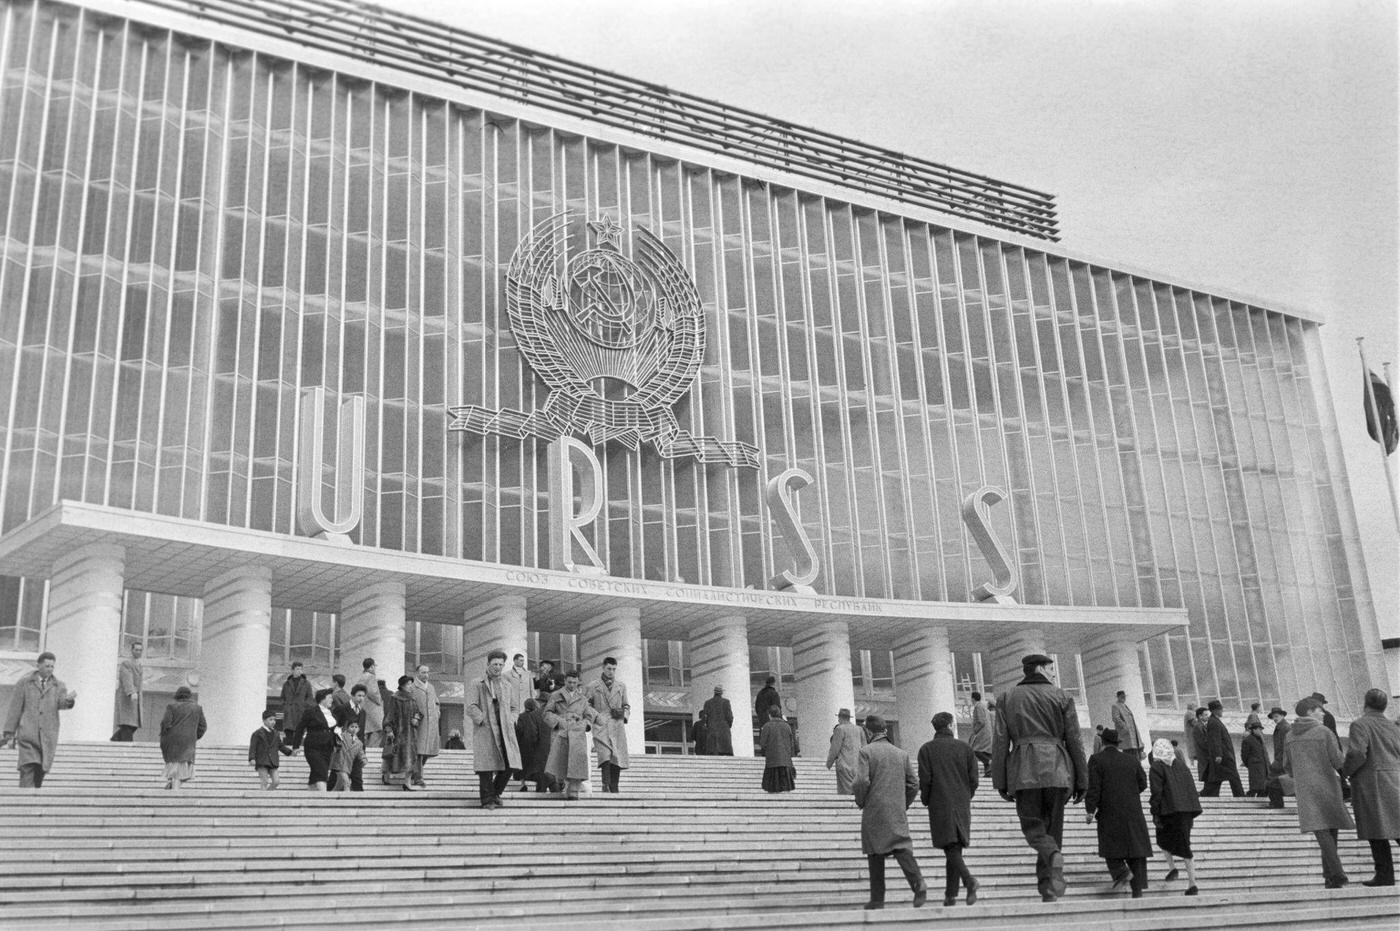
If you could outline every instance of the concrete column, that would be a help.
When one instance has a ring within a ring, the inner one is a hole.
[[[925,742],[933,738],[932,716],[939,712],[955,713],[955,698],[951,650],[946,627],[933,626],[911,633],[894,643],[894,673],[899,722],[900,742],[903,748],[912,754]]]
[[[1101,642],[1086,648],[1081,652],[1086,700],[1091,722],[1091,727],[1086,737],[1086,751],[1092,746],[1092,726],[1101,724],[1112,728],[1111,708],[1116,702],[1116,691],[1125,691],[1127,703],[1133,714],[1144,748],[1150,748],[1152,739],[1149,732],[1143,681],[1136,642],[1128,638],[1106,638]]]
[[[249,728],[248,721],[259,719],[267,703],[267,685],[271,606],[271,571],[263,567],[242,567],[230,571],[208,582],[204,588],[202,632],[199,668],[198,700],[203,707],[208,726],[203,742],[208,745],[242,745],[256,725]]]
[[[55,654],[55,676],[78,695],[74,708],[60,713],[61,735],[64,740],[109,740],[114,730],[114,708],[121,632],[125,561],[124,548],[116,544],[94,543],[69,552],[55,561],[50,581],[44,647]]]
[[[1021,660],[1024,656],[1036,653],[1046,653],[1045,637],[1039,629],[1029,628],[1002,639],[991,650],[983,652],[983,664],[987,688],[999,698],[1023,678]]]
[[[751,692],[748,639],[746,617],[730,616],[711,621],[693,630],[688,645],[691,680],[690,701],[692,711],[697,711],[712,697],[715,685],[723,686],[725,697],[730,701],[735,719],[731,730],[735,757],[751,757],[755,754],[751,721]]]
[[[406,630],[405,585],[397,582],[386,582],[368,586],[344,597],[338,621],[340,646],[338,667],[346,676],[351,687],[363,672],[363,659],[372,658],[376,661],[378,676],[393,690],[399,677],[405,673]]]
[[[527,628],[527,597],[518,595],[505,595],[467,609],[463,617],[463,638],[462,653],[466,680],[470,682],[484,675],[487,654],[493,649],[500,649],[507,653],[506,669],[510,668],[513,654],[527,652],[528,639]]]
[[[625,685],[631,710],[626,728],[629,755],[641,755],[645,749],[644,708],[644,662],[639,608],[623,607],[611,610],[581,622],[578,634],[578,651],[584,686],[599,677],[603,659],[609,655],[618,661],[617,679]]]
[[[851,664],[851,652],[848,626],[845,621],[831,621],[817,625],[792,640],[796,681],[797,714],[802,752],[806,757],[824,759],[832,727],[837,723],[836,712],[843,707],[854,710],[855,703]]]

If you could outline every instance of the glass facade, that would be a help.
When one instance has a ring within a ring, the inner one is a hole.
[[[1311,322],[1013,243],[813,195],[166,29],[45,3],[4,5],[0,72],[0,533],[64,498],[293,534],[298,400],[308,387],[367,399],[368,458],[360,545],[534,567],[547,564],[544,444],[448,432],[451,405],[537,409],[547,393],[516,350],[505,312],[505,266],[532,225],[565,209],[607,215],[658,235],[693,275],[706,313],[708,352],[690,395],[675,408],[683,430],[757,445],[760,471],[719,470],[617,446],[600,447],[607,501],[595,527],[597,550],[615,576],[763,588],[781,559],[762,499],[766,478],[798,465],[817,479],[798,501],[823,565],[818,590],[848,596],[963,602],[988,574],[959,517],[962,498],[986,483],[1010,492],[992,520],[1020,567],[1024,603],[1185,607],[1191,631],[1143,645],[1149,703],[1171,706],[1218,696],[1231,706],[1353,685],[1365,678],[1365,657],[1324,433],[1307,347],[1318,339]],[[40,584],[0,579],[0,649],[33,649]],[[188,649],[184,609],[132,592],[126,633],[160,627],[170,650]],[[333,618],[289,615],[273,642],[277,658],[334,645]],[[409,651],[458,665],[460,644],[438,629],[411,631]],[[856,658],[853,673],[879,691],[892,682],[888,655]],[[678,651],[654,644],[647,660],[667,683],[685,679]]]

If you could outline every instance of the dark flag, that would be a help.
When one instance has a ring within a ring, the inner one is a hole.
[[[1374,440],[1381,443],[1387,456],[1395,451],[1400,443],[1400,425],[1397,425],[1397,417],[1394,399],[1386,382],[1373,372],[1366,372],[1370,391],[1363,394],[1368,434]],[[1374,395],[1374,413],[1369,395]]]

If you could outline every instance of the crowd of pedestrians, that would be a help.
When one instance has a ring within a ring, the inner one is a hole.
[[[1042,900],[1053,901],[1066,893],[1063,835],[1066,807],[1083,801],[1086,820],[1097,825],[1098,845],[1115,892],[1144,895],[1154,843],[1166,856],[1165,882],[1179,878],[1178,859],[1187,871],[1186,896],[1199,894],[1191,830],[1203,807],[1228,782],[1234,796],[1246,795],[1220,700],[1187,711],[1182,741],[1158,739],[1150,745],[1121,691],[1085,755],[1075,700],[1052,680],[1052,658],[1036,653],[1022,658],[1023,677],[996,700],[974,692],[970,741],[959,740],[949,711],[933,716],[934,736],[913,756],[892,743],[885,720],[871,713],[859,727],[848,709],[839,709],[825,764],[835,772],[837,793],[851,795],[861,812],[861,842],[870,875],[869,909],[885,907],[885,860],[896,859],[920,907],[927,900],[927,886],[916,861],[906,811],[916,797],[928,810],[930,840],[945,856],[944,906],[977,902],[979,885],[963,855],[972,843],[972,797],[987,776],[1000,797],[1013,805],[1027,844],[1036,852],[1035,879]],[[1375,873],[1363,886],[1394,886],[1393,844],[1400,844],[1400,725],[1387,716],[1388,695],[1372,688],[1344,743],[1320,692],[1297,701],[1292,722],[1282,707],[1271,707],[1272,754],[1256,702],[1245,722],[1239,757],[1249,775],[1249,796],[1268,797],[1271,808],[1294,796],[1299,828],[1317,841],[1326,889],[1349,884],[1338,850],[1340,831],[1353,831],[1369,844]],[[467,686],[465,706],[481,808],[498,809],[512,780],[574,800],[591,778],[590,757],[595,758],[602,792],[620,793],[620,775],[629,765],[626,725],[633,710],[613,657],[604,657],[597,678],[584,685],[578,668],[557,673],[549,661],[531,678],[524,655],[490,651],[482,675]],[[302,756],[313,791],[361,791],[370,748],[380,750],[382,782],[409,790],[426,788],[425,767],[438,754],[441,706],[426,664],[399,678],[391,693],[368,657],[354,686],[338,672],[331,687],[313,690],[300,663],[293,663],[282,688],[282,721],[270,706],[250,738],[248,760],[264,790],[276,790],[283,757]],[[47,651],[17,684],[4,722],[3,741],[17,746],[21,787],[40,788],[53,763],[62,711],[74,707],[78,695],[55,676],[56,656]],[[178,790],[194,780],[197,743],[207,730],[204,712],[188,686],[179,687],[158,726],[166,789]],[[762,715],[757,747],[764,760],[762,789],[775,795],[795,789],[796,736],[771,677],[754,705]],[[128,741],[140,727],[141,650],[133,649],[118,671],[114,741]],[[699,713],[697,747],[713,755],[732,755],[733,711],[718,685]],[[465,747],[455,729],[448,747]]]

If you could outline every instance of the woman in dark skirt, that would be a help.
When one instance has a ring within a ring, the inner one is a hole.
[[[759,744],[765,759],[765,768],[762,780],[762,788],[769,793],[789,792],[795,788],[795,768],[791,762],[795,751],[793,733],[789,724],[781,718],[781,707],[773,706],[769,711],[769,718],[760,731]]]
[[[334,689],[322,689],[315,693],[315,705],[304,712],[295,732],[292,745],[294,749],[302,748],[309,768],[308,785],[313,791],[326,792],[332,756],[339,739],[339,728],[331,711]]]
[[[1167,739],[1159,739],[1154,743],[1149,773],[1150,807],[1156,829],[1156,844],[1166,852],[1168,869],[1165,881],[1175,880],[1179,874],[1173,859],[1178,856],[1184,860],[1190,885],[1184,894],[1191,896],[1198,895],[1191,840],[1193,821],[1203,811],[1191,769]]]

